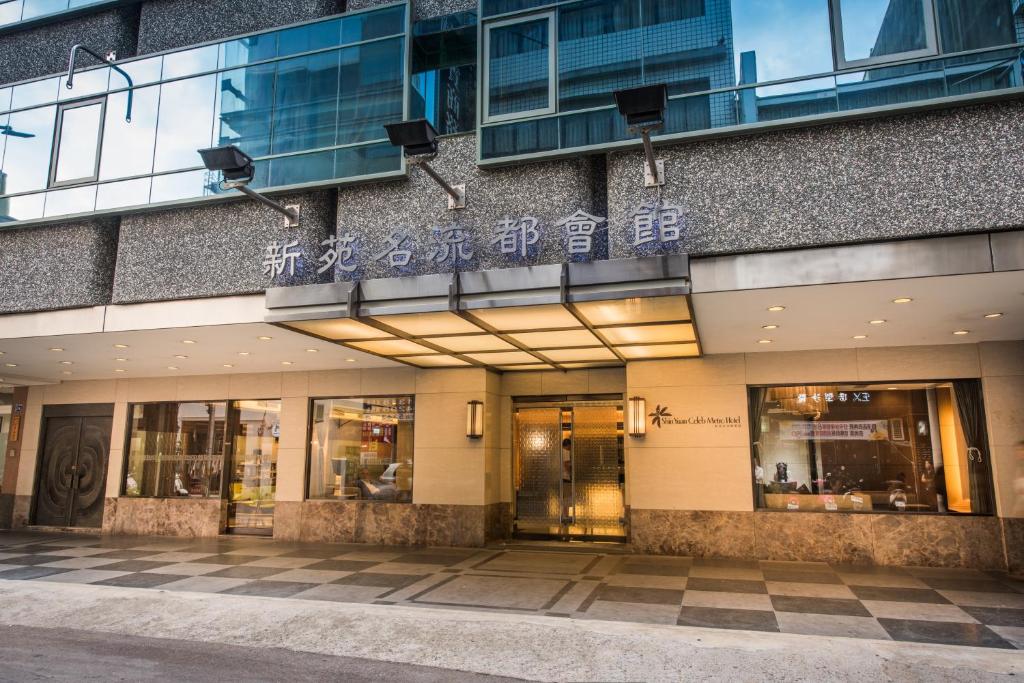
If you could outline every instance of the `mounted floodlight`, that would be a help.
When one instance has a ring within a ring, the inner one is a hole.
[[[246,185],[254,179],[255,168],[253,159],[235,145],[225,145],[217,147],[197,150],[205,166],[209,171],[222,173],[224,180],[221,185],[227,189],[235,189],[278,212],[285,216],[287,227],[299,227],[300,206],[296,205],[285,206],[253,190]]]
[[[426,118],[411,121],[388,124],[384,126],[391,144],[402,148],[404,156],[410,164],[421,167],[427,175],[442,187],[449,196],[448,206],[450,210],[466,208],[466,193],[464,184],[452,186],[437,174],[428,162],[436,157],[438,151],[437,132]]]
[[[668,101],[667,85],[657,84],[613,92],[619,112],[624,116],[629,132],[633,134],[639,133],[642,137],[647,163],[645,171],[645,187],[655,187],[665,184],[664,161],[655,159],[653,148],[650,138],[650,132],[663,127]]]

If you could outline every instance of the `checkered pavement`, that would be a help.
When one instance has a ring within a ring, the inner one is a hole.
[[[95,585],[457,609],[508,611],[578,619],[595,619],[1019,649],[1024,649],[1024,583],[998,573],[967,569],[916,567],[882,567],[802,562],[723,560],[640,555],[620,552],[515,546],[494,549],[414,548],[352,544],[307,544],[241,537],[198,539],[121,537],[0,532],[0,579],[84,583]]]

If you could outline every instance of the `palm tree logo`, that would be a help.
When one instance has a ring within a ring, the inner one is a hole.
[[[648,415],[652,418],[652,425],[657,426],[659,429],[662,425],[662,418],[672,417],[672,414],[668,410],[668,406],[662,407],[659,403],[653,412]]]

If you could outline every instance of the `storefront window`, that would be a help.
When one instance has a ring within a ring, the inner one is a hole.
[[[130,497],[220,497],[227,408],[226,402],[204,402],[182,403],[169,403],[137,404],[130,407],[128,456],[124,484],[124,495]]]
[[[750,388],[752,456],[756,507],[770,510],[868,512],[992,513],[991,479],[979,380],[957,380],[950,382],[809,385]]]
[[[393,397],[317,399],[313,401],[308,495],[309,499],[360,500],[407,503],[412,501],[413,461],[414,398],[410,396]]]

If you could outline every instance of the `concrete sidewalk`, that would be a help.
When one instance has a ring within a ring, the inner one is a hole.
[[[972,681],[1007,680],[1024,675],[1024,652],[1009,650],[655,625],[421,607],[356,604],[56,583],[0,581],[0,625],[52,628],[286,650],[357,658],[536,680],[606,680],[610,681],[747,680],[785,681],[944,680]]]

